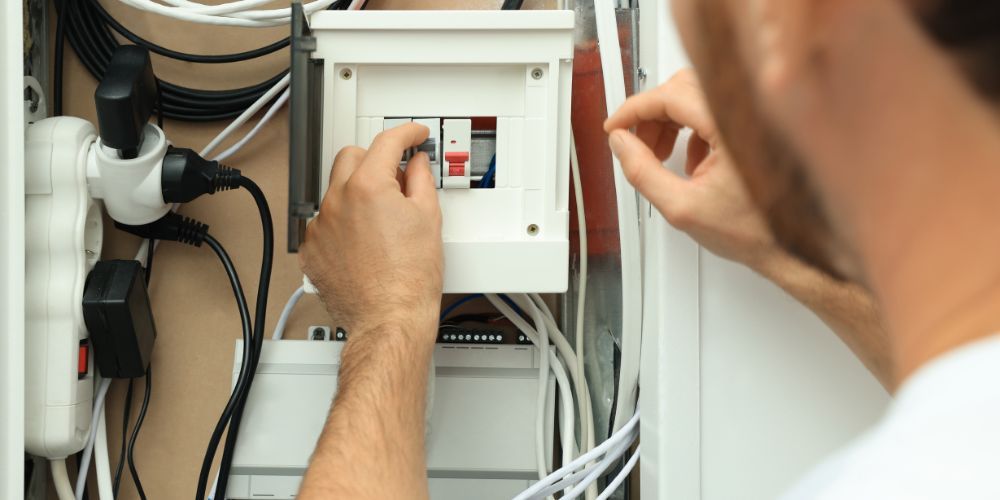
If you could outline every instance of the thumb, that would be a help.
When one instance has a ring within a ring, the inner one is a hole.
[[[676,211],[688,182],[663,166],[661,161],[647,145],[634,135],[624,130],[611,131],[609,142],[611,149],[619,160],[626,179],[669,220],[671,214]]]
[[[404,195],[412,200],[423,208],[434,211],[439,210],[438,200],[434,178],[430,170],[429,158],[426,153],[418,153],[408,162],[404,177]]]

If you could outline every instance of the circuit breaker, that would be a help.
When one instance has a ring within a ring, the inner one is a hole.
[[[336,152],[349,145],[368,147],[380,131],[414,120],[431,128],[430,139],[416,149],[429,153],[442,208],[445,267],[444,288],[445,293],[500,292],[564,293],[568,283],[569,118],[572,69],[574,16],[572,11],[381,11],[349,12],[323,11],[312,16],[308,27],[293,18],[292,111],[292,174],[290,246],[295,247],[299,233],[324,192]]]

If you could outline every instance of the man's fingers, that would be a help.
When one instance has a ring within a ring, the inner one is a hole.
[[[655,206],[669,220],[681,201],[687,181],[663,167],[662,163],[648,146],[629,132],[622,130],[616,130],[611,133],[609,144],[620,162],[622,170],[629,182]]]
[[[430,166],[428,157],[426,153],[418,153],[408,163],[403,183],[405,196],[409,198],[423,208],[429,210],[439,210],[438,198],[434,182],[434,178],[430,170]]]
[[[383,176],[387,179],[395,179],[399,164],[405,151],[424,142],[429,137],[429,129],[421,124],[409,123],[380,133],[372,143],[364,163],[366,169],[371,169],[373,174],[377,176]]]
[[[660,87],[631,97],[604,123],[605,131],[621,129],[637,128],[641,131],[643,122],[658,122],[678,128],[685,127],[691,128],[702,137],[712,143],[716,140],[717,131],[703,94],[694,75],[686,72],[676,76]],[[644,137],[640,132],[640,137],[649,141],[652,137]]]
[[[345,184],[363,160],[367,152],[362,148],[354,146],[348,146],[339,151],[336,156],[330,174],[328,189],[338,189]]]

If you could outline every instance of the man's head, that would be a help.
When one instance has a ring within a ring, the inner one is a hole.
[[[893,3],[891,9],[905,14],[907,23],[950,61],[951,69],[982,96],[1000,101],[1000,3],[993,0],[896,0],[890,3],[867,0],[820,1],[812,0],[673,0],[675,15],[685,44],[697,69],[724,138],[756,202],[760,206],[780,243],[797,256],[836,275],[863,279],[859,261],[856,220],[867,207],[854,207],[857,184],[866,180],[849,166],[850,154],[838,165],[823,165],[813,160],[817,149],[836,147],[818,135],[850,135],[851,119],[812,102],[818,94],[799,81],[789,84],[789,80],[821,79],[817,87],[836,96],[838,82],[851,78],[876,88],[882,75],[891,75],[897,65],[905,72],[905,62],[882,56],[886,73],[860,70],[869,66],[849,60],[869,57],[867,46],[883,45],[892,48],[892,41],[877,40],[907,31],[877,26],[886,18],[882,4]],[[783,80],[788,92],[776,92],[772,82]],[[863,110],[872,115],[891,112],[877,107]],[[877,121],[895,125],[891,117]]]

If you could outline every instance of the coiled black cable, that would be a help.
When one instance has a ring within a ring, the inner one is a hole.
[[[260,48],[240,53],[217,55],[194,55],[168,49],[152,43],[131,32],[119,23],[95,0],[56,0],[55,3],[61,23],[57,23],[57,32],[62,25],[65,38],[75,50],[85,68],[98,80],[102,78],[113,54],[119,43],[112,33],[112,29],[130,41],[161,55],[184,61],[209,64],[245,61],[281,50],[288,45],[287,38]],[[162,92],[161,107],[166,118],[188,121],[212,121],[233,118],[241,113],[257,100],[287,74],[287,69],[258,84],[240,88],[221,90],[204,90],[185,87],[161,79],[157,81]],[[53,98],[57,109],[61,111],[61,78],[56,78],[56,94]],[[349,0],[337,0],[329,9],[345,9],[349,4]],[[56,70],[61,73],[61,66],[57,56]],[[57,50],[62,45],[57,41]]]

